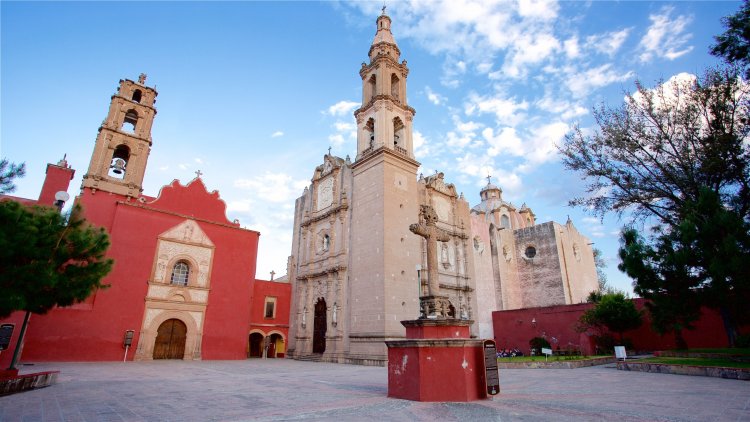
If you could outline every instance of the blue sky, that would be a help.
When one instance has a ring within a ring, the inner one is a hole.
[[[136,79],[141,71],[148,74],[147,84],[159,90],[152,148],[143,193],[154,196],[174,178],[187,184],[199,169],[209,190],[217,189],[228,205],[228,217],[261,232],[257,277],[266,279],[271,270],[283,275],[291,248],[294,203],[330,146],[335,156],[357,155],[353,111],[361,100],[360,63],[366,61],[382,2],[1,2],[0,7],[0,155],[14,162],[27,162],[27,176],[18,182],[17,196],[37,198],[47,162],[57,162],[65,153],[76,174],[70,193],[75,194],[87,169],[97,132],[120,78]],[[474,206],[489,173],[504,192],[504,198],[519,206],[525,202],[542,222],[552,220],[564,223],[567,217],[604,252],[610,284],[629,291],[631,282],[616,269],[619,230],[628,219],[599,219],[566,205],[569,199],[583,193],[583,182],[561,167],[555,146],[575,122],[590,129],[592,107],[602,103],[618,106],[637,78],[649,86],[683,72],[698,73],[718,61],[707,53],[714,36],[723,31],[719,19],[740,9],[740,1],[673,2],[535,1],[388,1],[393,33],[409,66],[408,101],[417,111],[414,122],[417,158],[425,175],[441,171]]]

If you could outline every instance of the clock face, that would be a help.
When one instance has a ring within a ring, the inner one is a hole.
[[[316,210],[321,210],[326,208],[332,205],[333,201],[333,183],[334,181],[332,177],[328,177],[319,183],[318,188],[317,203]]]

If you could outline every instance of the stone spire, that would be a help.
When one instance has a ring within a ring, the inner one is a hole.
[[[373,61],[378,54],[383,53],[391,56],[394,60],[398,61],[400,56],[400,51],[391,31],[391,19],[385,12],[385,7],[382,14],[378,17],[376,22],[377,28],[376,33],[369,52],[370,61]]]

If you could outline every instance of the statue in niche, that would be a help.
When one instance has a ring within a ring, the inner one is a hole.
[[[450,264],[450,260],[448,247],[446,243],[442,243],[441,246],[441,260],[444,268],[447,269],[451,266]]]

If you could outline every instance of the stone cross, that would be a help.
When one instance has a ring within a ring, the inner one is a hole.
[[[329,145],[328,152],[329,157],[331,154],[331,149],[332,149]]]
[[[488,185],[491,184],[491,177],[488,173],[487,179],[488,181]]]
[[[424,238],[427,243],[427,261],[428,283],[428,296],[439,296],[438,267],[438,251],[437,242],[446,242],[451,239],[446,232],[435,225],[438,220],[437,212],[429,205],[421,205],[420,210],[420,224],[410,224],[410,231]]]
[[[145,83],[147,76],[145,73],[141,73],[139,76],[138,81],[139,84],[143,85]]]
[[[197,178],[199,178],[203,173],[199,170],[198,169],[195,173]]]
[[[270,280],[273,281],[275,275],[275,271],[272,270],[270,273],[271,277]]]

